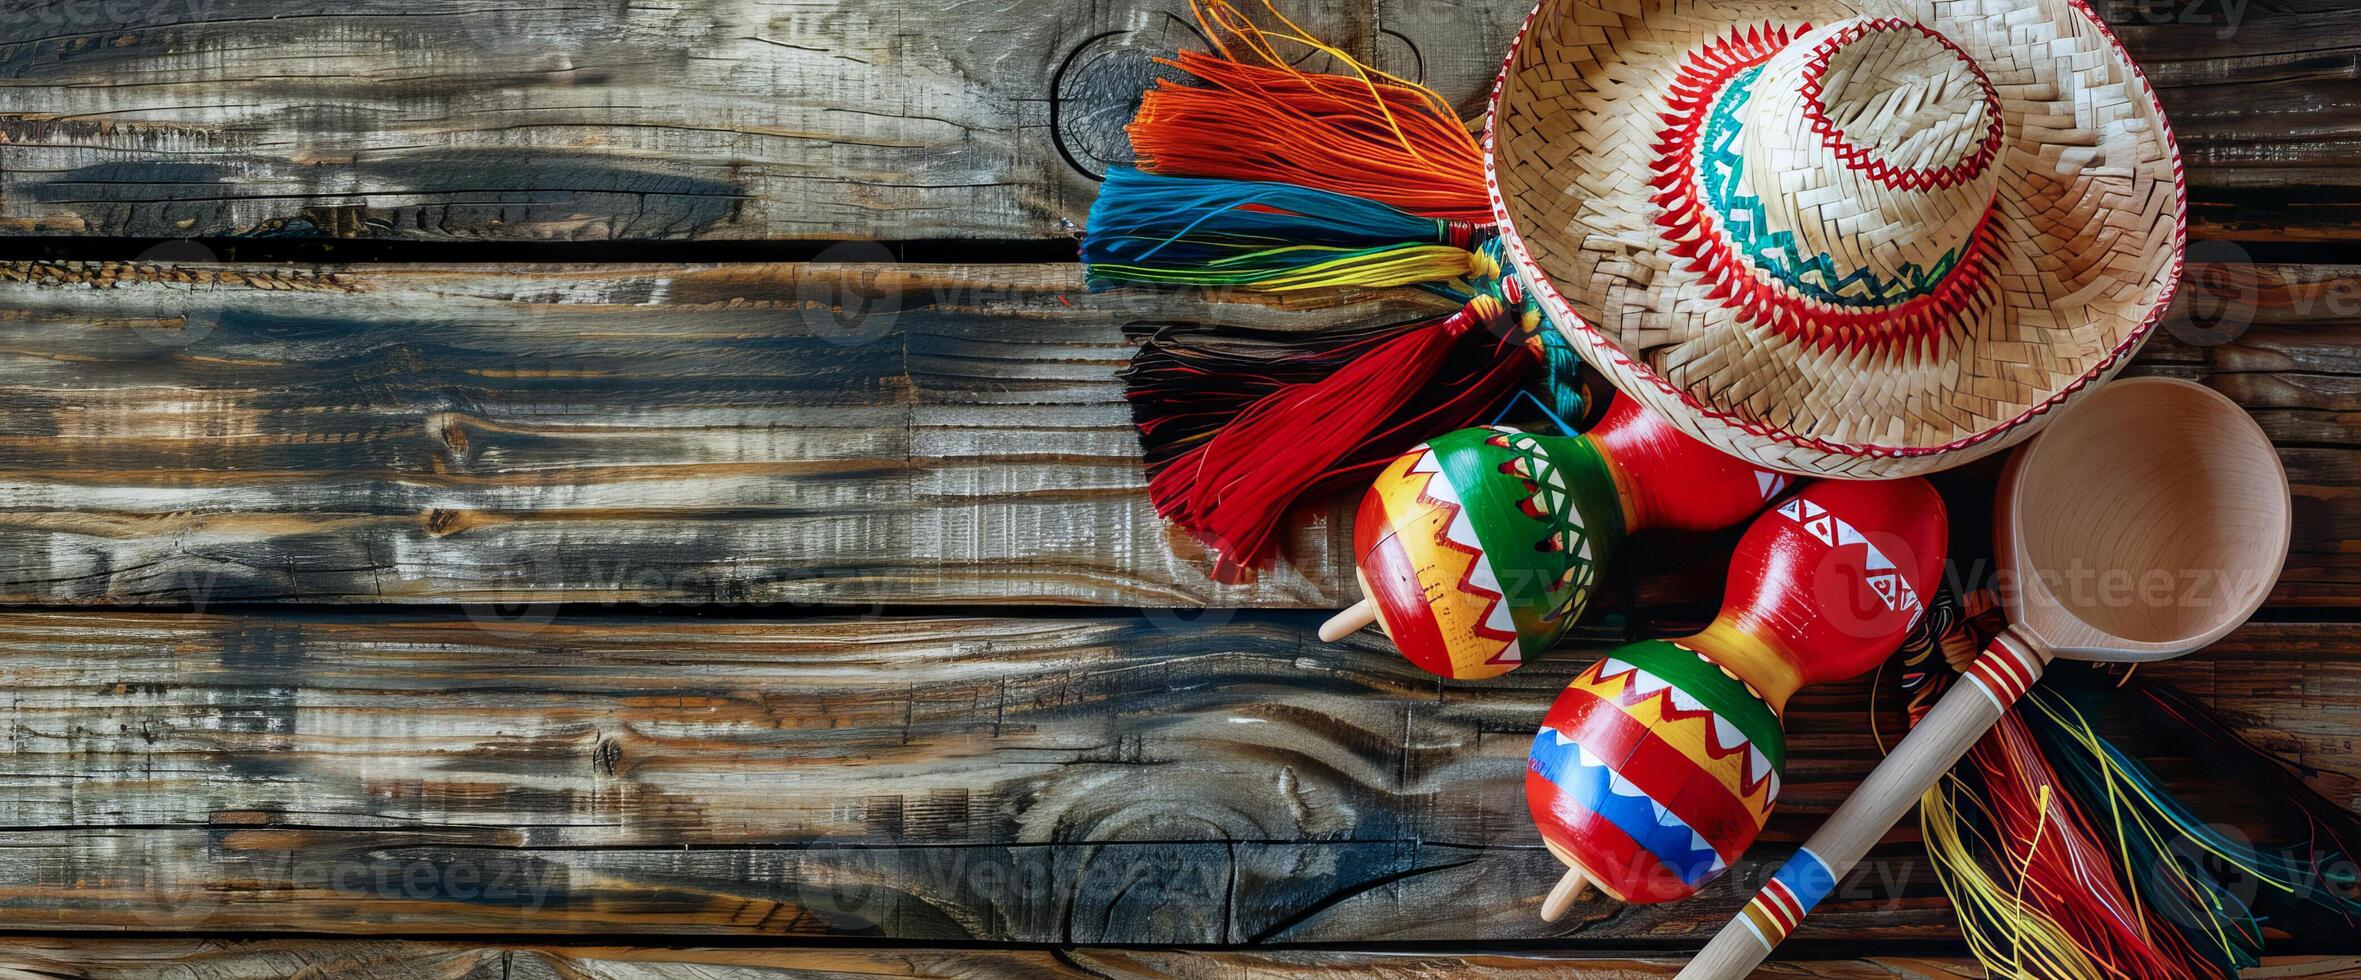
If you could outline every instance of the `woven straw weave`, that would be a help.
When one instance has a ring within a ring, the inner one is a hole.
[[[2185,208],[2178,153],[2152,91],[2113,38],[2080,3],[2040,0],[1903,3],[1542,0],[1512,52],[1495,97],[1489,139],[1494,200],[1511,255],[1553,324],[1618,385],[1712,445],[1775,469],[1810,475],[1887,479],[1954,465],[2012,444],[2121,366],[2163,312],[2179,279]],[[1770,272],[1747,249],[1801,258]],[[1706,177],[1667,174],[1682,159]]]

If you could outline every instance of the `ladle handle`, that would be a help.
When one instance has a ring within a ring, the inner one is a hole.
[[[2049,658],[2012,631],[2003,631],[1954,686],[1736,917],[1718,933],[1679,975],[1680,980],[1737,980],[1747,975],[1858,862],[1862,857],[2040,677]]]

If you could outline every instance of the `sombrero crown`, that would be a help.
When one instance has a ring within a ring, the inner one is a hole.
[[[1937,343],[1943,325],[1976,311],[1989,275],[1981,230],[1991,212],[1998,170],[1992,165],[2005,133],[1997,97],[1975,64],[1939,33],[1897,20],[1855,19],[1790,40],[1768,62],[1737,72],[1696,73],[1658,152],[1658,224],[1691,269],[1707,277],[1738,317],[1823,346],[1882,344],[1922,347]]]
[[[1955,464],[2031,433],[2030,422],[2120,366],[2170,300],[2184,237],[2178,156],[2145,82],[2088,10],[2068,3],[1804,4],[1631,4],[1592,0],[1542,0],[1511,56],[1495,98],[1491,150],[1493,200],[1509,256],[1551,320],[1597,368],[1703,440],[1769,467],[1830,475],[1886,478]]]

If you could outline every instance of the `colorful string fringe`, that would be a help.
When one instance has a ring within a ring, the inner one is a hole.
[[[1149,466],[1151,499],[1161,513],[1217,550],[1216,577],[1241,579],[1269,555],[1285,512],[1305,497],[1351,484],[1427,438],[1486,420],[1545,365],[1552,380],[1550,403],[1573,401],[1573,351],[1538,335],[1539,316],[1501,266],[1477,142],[1446,101],[1421,86],[1367,67],[1264,6],[1279,26],[1267,30],[1225,0],[1198,0],[1192,6],[1214,50],[1165,61],[1188,77],[1152,88],[1128,130],[1140,165],[1111,172],[1093,210],[1081,250],[1092,289],[1138,284],[1267,291],[1414,286],[1460,301],[1459,311],[1386,327],[1233,344],[1214,331],[1160,330],[1146,341],[1124,377]],[[1296,59],[1323,55],[1335,73],[1302,72]]]
[[[1480,224],[1492,221],[1484,177],[1482,149],[1446,100],[1427,88],[1368,67],[1289,21],[1266,1],[1265,8],[1285,29],[1266,31],[1225,0],[1196,0],[1191,6],[1215,49],[1214,53],[1185,52],[1162,62],[1190,76],[1193,85],[1164,80],[1148,93],[1128,132],[1142,168],[1159,173],[1285,184],[1365,198],[1421,216]],[[1296,68],[1292,54],[1324,54],[1342,70],[1334,74],[1307,73]]]
[[[2260,961],[2267,926],[2320,935],[2349,935],[2361,918],[2351,859],[2361,819],[2328,802],[2182,694],[2132,676],[2113,684],[2098,670],[2060,664],[1921,803],[1922,826],[1938,876],[1953,902],[1969,945],[1989,972],[2006,978],[2227,977]],[[2166,789],[2152,771],[2099,732],[2098,718],[2141,714],[2180,743],[2198,745],[2217,758],[2208,771],[2246,784],[2257,813],[2300,813],[2304,822],[2292,847],[2262,848],[2208,822]],[[1981,646],[1973,630],[1932,616],[1936,630],[1903,650],[1903,676],[1915,721],[1950,678],[1940,667],[1966,663]],[[1970,618],[1992,611],[1990,595],[1979,593],[1968,601]]]

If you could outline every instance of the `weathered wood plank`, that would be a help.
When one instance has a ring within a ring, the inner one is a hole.
[[[2113,0],[2099,5],[2160,92],[2194,180],[2191,197],[2192,234],[2199,239],[2313,241],[2350,240],[2361,217],[2361,173],[2350,166],[2361,146],[2361,101],[2353,97],[2361,76],[2361,9],[2328,0]]]
[[[261,270],[14,267],[0,271],[1,398],[0,595],[13,601],[537,599],[704,604],[1016,601],[1186,605],[1225,595],[1272,602],[1330,603],[1335,526],[1312,525],[1296,539],[1317,580],[1284,570],[1251,589],[1217,593],[1205,583],[1194,547],[1149,519],[1114,372],[1126,356],[1119,321],[1152,314],[1316,323],[1401,313],[1373,302],[1302,316],[1254,301],[1176,300],[1147,293],[1085,297],[1072,270],[788,266],[672,268]]]
[[[667,5],[486,4],[456,0],[166,0],[138,3],[0,3],[0,229],[12,234],[159,237],[266,235],[493,240],[871,238],[1043,238],[1069,234],[1086,213],[1098,171],[1130,156],[1121,129],[1157,55],[1195,41],[1181,0],[1105,4],[859,0],[820,7],[767,0],[695,0]],[[2351,239],[2361,227],[2361,107],[2352,99],[2361,26],[2353,10],[2305,3],[2117,0],[2110,15],[2159,84],[2189,160],[2198,236],[2245,239]],[[1285,5],[1310,28],[1398,73],[1427,80],[1470,113],[1477,111],[1527,1],[1358,0]]]
[[[326,267],[17,264],[0,264],[0,602],[196,604],[231,601],[566,601],[604,603],[1049,603],[1337,606],[1349,586],[1346,513],[1314,514],[1294,531],[1287,563],[1251,587],[1217,587],[1205,580],[1202,548],[1156,519],[1147,505],[1116,372],[1127,355],[1125,320],[1188,320],[1301,327],[1406,316],[1403,296],[1278,301],[1253,294],[1084,293],[1072,266],[963,267],[863,265]],[[2361,500],[2347,492],[2361,477],[2361,276],[2348,267],[2199,267],[2191,307],[2134,368],[2206,379],[2253,409],[2280,443],[2298,490],[2298,535],[2280,600],[2309,605],[2361,602]]]
[[[958,2],[806,4],[737,0],[641,5],[383,0],[330,4],[292,0],[193,0],[187,3],[50,5],[14,0],[0,7],[0,213],[15,232],[178,237],[227,234],[505,239],[1046,237],[1062,234],[1084,212],[1100,154],[1125,154],[1119,116],[1153,69],[1147,58],[1189,40],[1185,3]],[[1304,5],[1306,25],[1368,51],[1372,3]]]
[[[1234,980],[1347,974],[1383,978],[1564,976],[1571,972],[1600,980],[1671,977],[1682,963],[1678,958],[1606,958],[1536,952],[1453,954],[1367,951],[1242,951],[1139,949],[966,950],[914,948],[677,948],[471,944],[455,942],[301,939],[253,940],[23,938],[0,940],[0,969],[47,977],[177,976],[197,980],[228,980],[364,974],[386,980],[540,980],[610,980],[687,975],[716,978],[852,976],[886,978],[1216,978]],[[1975,963],[1961,958],[1883,955],[1846,960],[1806,959],[1770,962],[1759,975],[1851,980],[1979,977]],[[2361,958],[2277,956],[2247,975],[2278,978],[2335,977],[2361,968]]]
[[[0,915],[19,928],[348,932],[806,935],[1061,944],[1462,941],[1564,936],[1590,943],[1698,943],[1745,894],[1734,884],[1676,906],[1586,907],[1554,929],[1532,913],[1557,871],[1524,815],[1520,774],[1535,723],[1567,680],[1609,644],[1599,633],[1493,684],[1440,684],[1372,641],[1317,645],[1304,614],[1179,623],[1169,618],[710,620],[561,618],[545,626],[486,625],[451,615],[84,613],[0,614],[0,675],[9,678],[0,789]],[[2268,735],[2272,750],[2320,771],[2314,785],[2344,803],[2361,802],[2361,636],[2349,625],[2250,626],[2198,658],[2152,668]],[[1866,681],[1806,692],[1789,709],[1791,765],[1779,814],[1733,881],[1756,882],[1837,803],[1877,758]],[[1807,938],[1943,938],[1951,928],[1937,888],[1905,829],[1812,919]],[[2223,794],[2159,746],[2148,758],[2203,806],[2223,806]],[[1890,695],[1879,725],[1898,732]]]

